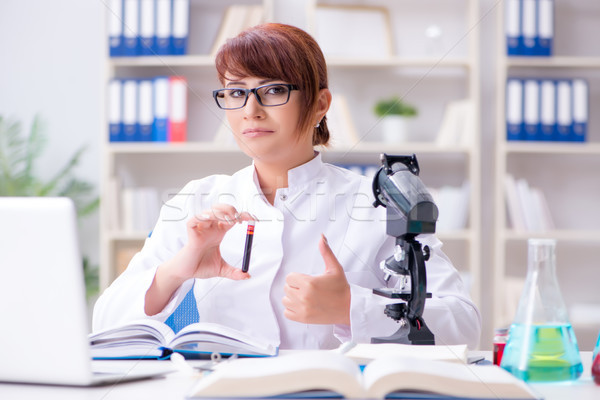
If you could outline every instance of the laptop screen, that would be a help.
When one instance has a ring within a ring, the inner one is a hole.
[[[0,362],[0,381],[51,383],[58,384],[83,384],[91,378],[91,366],[87,337],[88,325],[82,262],[78,244],[76,213],[72,200],[65,198],[28,198],[0,197],[0,316],[1,320],[0,341],[3,346]]]

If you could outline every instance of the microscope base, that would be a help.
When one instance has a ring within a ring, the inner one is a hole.
[[[427,326],[423,323],[420,330],[410,324],[405,324],[396,332],[390,336],[386,337],[375,337],[371,338],[371,343],[395,343],[417,345],[434,345],[435,341],[433,333],[429,330]]]

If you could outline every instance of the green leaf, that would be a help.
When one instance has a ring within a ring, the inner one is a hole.
[[[92,184],[75,177],[74,170],[84,153],[85,147],[79,148],[52,177],[49,181],[44,181],[35,175],[36,163],[46,148],[47,140],[43,133],[43,125],[40,118],[36,115],[32,122],[28,137],[23,137],[21,123],[17,121],[7,120],[0,114],[0,196],[62,196],[71,198],[74,202],[79,217],[89,215],[98,209],[100,198],[94,193],[95,189]],[[83,263],[88,297],[98,292],[98,267],[90,267],[88,258],[84,258]]]

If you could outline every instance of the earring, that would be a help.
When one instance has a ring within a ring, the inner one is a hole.
[[[319,128],[320,126],[320,122],[318,122],[315,126],[315,128]]]

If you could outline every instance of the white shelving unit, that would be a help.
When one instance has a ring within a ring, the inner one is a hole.
[[[600,5],[594,0],[571,1],[555,0],[555,22],[554,55],[550,57],[507,57],[504,29],[504,13],[500,11],[497,27],[498,47],[497,64],[497,104],[495,198],[494,277],[494,327],[508,326],[511,322],[518,302],[518,284],[511,290],[511,283],[525,278],[527,267],[527,239],[534,237],[552,238],[557,240],[557,273],[563,296],[571,313],[577,305],[595,306],[596,314],[600,313],[600,302],[597,295],[597,284],[600,280],[600,271],[597,267],[600,254],[600,213],[597,205],[600,200],[600,185],[597,176],[600,165],[600,120],[597,112],[600,108],[600,48],[593,43],[600,31],[594,16],[600,15]],[[583,143],[553,142],[523,142],[506,140],[505,96],[507,77],[585,78],[589,85],[589,120],[587,141]],[[508,221],[504,183],[506,174],[527,179],[530,185],[540,188],[547,199],[557,229],[541,232],[520,232],[512,228]],[[598,334],[599,323],[589,324],[577,319],[572,321],[582,351],[592,349]]]
[[[470,182],[468,226],[464,229],[452,232],[440,232],[438,236],[445,242],[445,250],[460,271],[470,278],[473,300],[480,303],[481,237],[480,120],[474,121],[478,132],[469,144],[438,147],[434,142],[446,105],[449,101],[467,98],[475,103],[475,118],[479,119],[480,99],[478,8],[478,0],[370,1],[347,1],[327,2],[339,6],[357,5],[384,6],[388,8],[391,22],[391,33],[396,46],[391,57],[380,60],[350,59],[328,57],[330,87],[333,93],[342,93],[347,100],[360,139],[359,144],[322,150],[325,161],[343,164],[379,164],[379,154],[417,154],[424,183],[432,188],[447,185],[460,186],[465,179]],[[103,198],[111,198],[110,180],[117,175],[125,185],[158,187],[164,200],[190,180],[216,173],[231,173],[249,164],[251,160],[234,146],[214,144],[212,140],[225,114],[214,105],[211,92],[218,84],[212,58],[208,54],[218,27],[214,20],[206,24],[209,15],[220,20],[226,7],[233,4],[262,4],[272,21],[296,24],[305,29],[316,6],[322,2],[307,0],[300,6],[307,15],[298,17],[298,3],[278,0],[217,2],[206,0],[191,0],[190,55],[174,57],[107,58],[107,78],[167,75],[185,75],[189,84],[188,142],[176,144],[138,143],[108,143],[108,132],[104,151]],[[375,101],[392,95],[398,95],[419,108],[419,115],[414,122],[412,139],[405,143],[381,143],[379,122],[372,111]],[[142,246],[146,233],[111,231],[106,224],[101,228],[101,288],[108,286],[116,276],[115,257],[120,247]],[[402,48],[403,36],[426,42],[422,26],[437,25],[442,29],[442,43],[437,53],[425,54],[422,46]],[[101,210],[104,224],[111,212],[109,202],[104,201]]]

